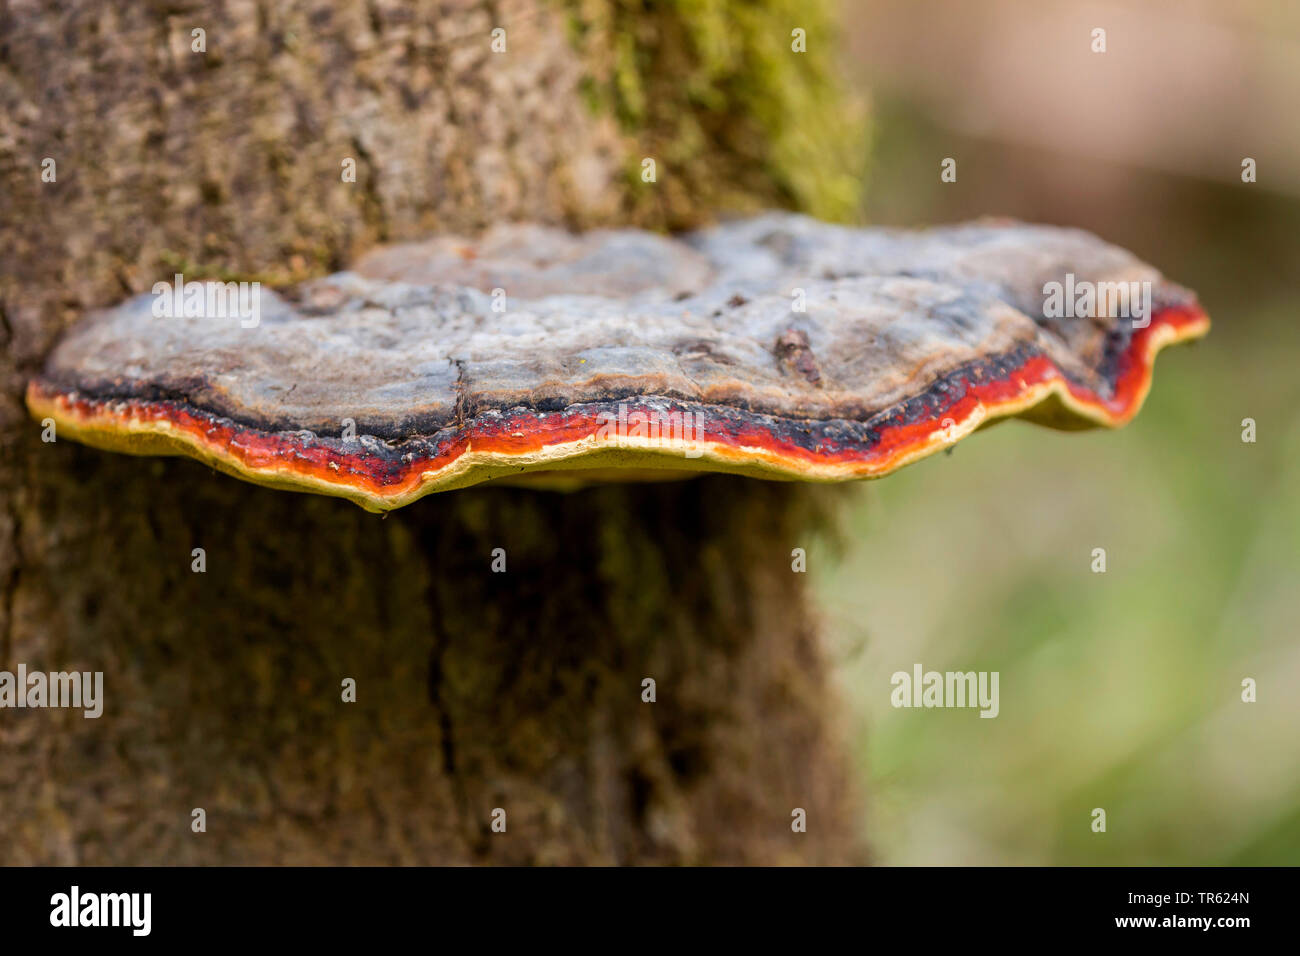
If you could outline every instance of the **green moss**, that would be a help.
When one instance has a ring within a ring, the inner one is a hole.
[[[571,37],[590,71],[583,90],[592,108],[614,116],[629,139],[627,212],[635,221],[673,227],[691,226],[713,211],[780,205],[832,220],[852,220],[859,209],[868,142],[864,111],[842,90],[829,5],[821,0],[766,0],[738,5],[708,0],[674,0],[650,5],[636,0],[565,0]],[[657,182],[643,183],[640,164],[645,156],[656,160]],[[804,30],[807,53],[792,50],[795,29]]]

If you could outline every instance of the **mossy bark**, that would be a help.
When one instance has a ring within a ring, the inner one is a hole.
[[[635,116],[620,115],[601,92],[613,80],[594,51],[622,42],[630,11],[603,27],[562,6],[498,4],[325,3],[178,5],[71,3],[7,9],[0,17],[0,181],[5,191],[0,296],[0,669],[104,671],[105,716],[93,721],[72,710],[0,710],[0,863],[411,862],[760,862],[856,860],[853,797],[826,692],[826,667],[790,551],[808,545],[824,496],[796,487],[722,478],[601,488],[565,495],[495,487],[437,496],[380,519],[341,501],[260,490],[183,461],[132,459],[42,439],[22,407],[22,389],[56,337],[85,310],[142,290],[173,271],[288,280],[337,268],[372,243],[520,218],[584,225],[618,222],[679,224],[734,201],[813,203],[777,152],[757,159],[769,171],[724,194],[709,175],[648,184],[625,173],[644,151]],[[793,118],[746,120],[745,82],[821,83],[810,60],[757,58],[742,52],[679,105],[699,126],[698,160],[751,167],[756,157],[736,145]],[[633,36],[632,56],[654,77],[668,54],[696,57],[698,26],[667,4],[655,30]],[[773,29],[790,36],[780,4],[768,4]],[[493,27],[507,29],[507,53],[490,51]],[[807,811],[807,833],[791,831],[793,809]],[[356,159],[357,183],[342,182],[340,165]],[[192,52],[192,29],[204,29],[207,53]],[[506,833],[490,829],[494,808],[506,811]],[[207,812],[207,832],[190,829],[195,808]],[[344,679],[356,680],[356,703],[341,700]],[[492,549],[505,549],[505,572],[492,571]],[[41,180],[44,158],[55,160],[55,182]],[[207,570],[193,571],[193,549],[203,548]],[[655,680],[655,702],[643,701],[643,679]]]

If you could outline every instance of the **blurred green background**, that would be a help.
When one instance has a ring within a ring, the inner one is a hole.
[[[1059,433],[1011,421],[853,494],[846,546],[828,573],[809,574],[820,593],[866,799],[863,825],[882,864],[1300,864],[1300,643],[1300,181],[1300,15],[1283,4],[1158,3],[1130,5],[848,1],[850,71],[873,102],[873,155],[865,221],[913,226],[991,215],[1085,227],[1129,249],[1198,292],[1215,325],[1206,341],[1161,354],[1151,395],[1135,423],[1118,432]],[[893,709],[889,675],[917,663],[929,670],[1000,671],[1001,716],[981,720],[975,710]],[[939,182],[942,158],[958,159],[958,182]],[[1107,53],[1090,52],[1091,28],[1107,28]],[[1258,182],[1241,182],[1241,160],[1258,162]],[[1258,702],[1242,703],[1242,679],[1257,680]],[[1092,550],[1106,548],[1108,572],[1092,573]],[[1094,807],[1107,811],[1107,833],[1091,831]],[[1257,442],[1241,441],[1244,418],[1257,422]]]

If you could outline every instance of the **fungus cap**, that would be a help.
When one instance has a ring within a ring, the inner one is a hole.
[[[575,235],[537,225],[498,226],[476,241],[447,237],[375,250],[350,270],[279,293],[216,283],[166,285],[86,318],[59,344],[26,395],[33,416],[54,419],[59,433],[95,446],[138,454],[182,454],[259,484],[343,496],[373,511],[400,507],[426,494],[506,478],[609,480],[723,471],[768,478],[825,481],[878,477],[943,448],[991,421],[1015,415],[1063,429],[1121,425],[1135,415],[1149,388],[1155,354],[1165,345],[1205,334],[1209,322],[1193,296],[1129,254],[1082,231],[995,221],[916,231],[848,228],[776,212],[675,239],[626,229]]]

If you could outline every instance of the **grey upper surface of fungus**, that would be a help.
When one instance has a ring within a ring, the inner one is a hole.
[[[345,416],[367,433],[391,440],[431,432],[484,411],[518,408],[552,409],[631,396],[663,396],[793,419],[862,421],[918,394],[968,363],[1004,356],[1045,355],[1070,380],[1106,399],[1114,388],[1114,360],[1133,334],[1132,324],[1108,315],[1051,319],[1043,314],[1046,282],[1150,282],[1156,307],[1195,301],[1129,253],[1079,230],[993,221],[915,231],[837,227],[793,214],[773,213],[674,239],[629,229],[576,235],[532,224],[498,226],[476,241],[446,237],[376,250],[348,270],[280,294],[261,290],[259,324],[250,328],[229,317],[157,318],[151,294],[140,296],[85,320],[54,352],[41,382],[96,397],[176,400],[254,427],[337,434]]]

